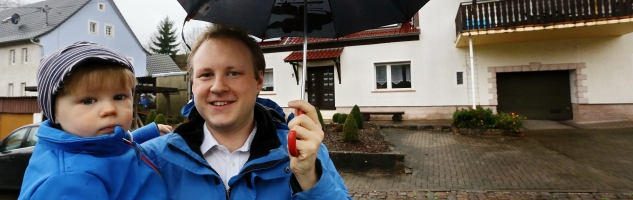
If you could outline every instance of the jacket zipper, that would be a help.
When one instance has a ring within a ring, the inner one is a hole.
[[[230,200],[230,189],[229,189],[227,190],[226,191],[226,200]]]

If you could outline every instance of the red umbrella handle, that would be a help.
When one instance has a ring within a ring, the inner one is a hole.
[[[296,147],[296,131],[294,130],[290,130],[288,133],[288,149],[291,156],[295,157],[299,156],[299,153]],[[298,116],[304,114],[304,113],[302,110],[298,109],[296,109],[296,116]]]

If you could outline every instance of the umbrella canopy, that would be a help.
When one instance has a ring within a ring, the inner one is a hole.
[[[408,22],[422,6],[430,0],[307,0],[307,35],[304,31],[304,0],[178,0],[180,4],[188,14],[188,18],[215,23],[226,24],[240,27],[246,30],[252,35],[262,39],[281,37],[313,37],[336,38],[361,31],[391,24]]]

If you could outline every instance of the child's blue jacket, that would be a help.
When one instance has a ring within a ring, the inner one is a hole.
[[[38,139],[24,177],[19,199],[128,199],[167,199],[166,188],[161,176],[141,148],[135,142],[126,142],[124,138],[130,140],[128,133],[119,127],[115,127],[115,133],[94,137],[79,137],[53,127],[54,123],[48,120],[41,124],[36,135]],[[144,133],[139,139],[148,139],[152,137]]]

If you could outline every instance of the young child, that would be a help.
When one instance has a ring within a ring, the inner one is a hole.
[[[37,74],[38,94],[38,103],[43,113],[49,120],[43,121],[36,135],[39,139],[35,147],[24,177],[19,199],[167,199],[165,185],[157,169],[145,156],[145,152],[134,140],[140,138],[145,140],[158,136],[158,127],[151,125],[147,126],[136,135],[128,132],[132,122],[134,93],[136,82],[132,65],[125,56],[106,47],[91,43],[79,42],[56,51],[41,61]]]

